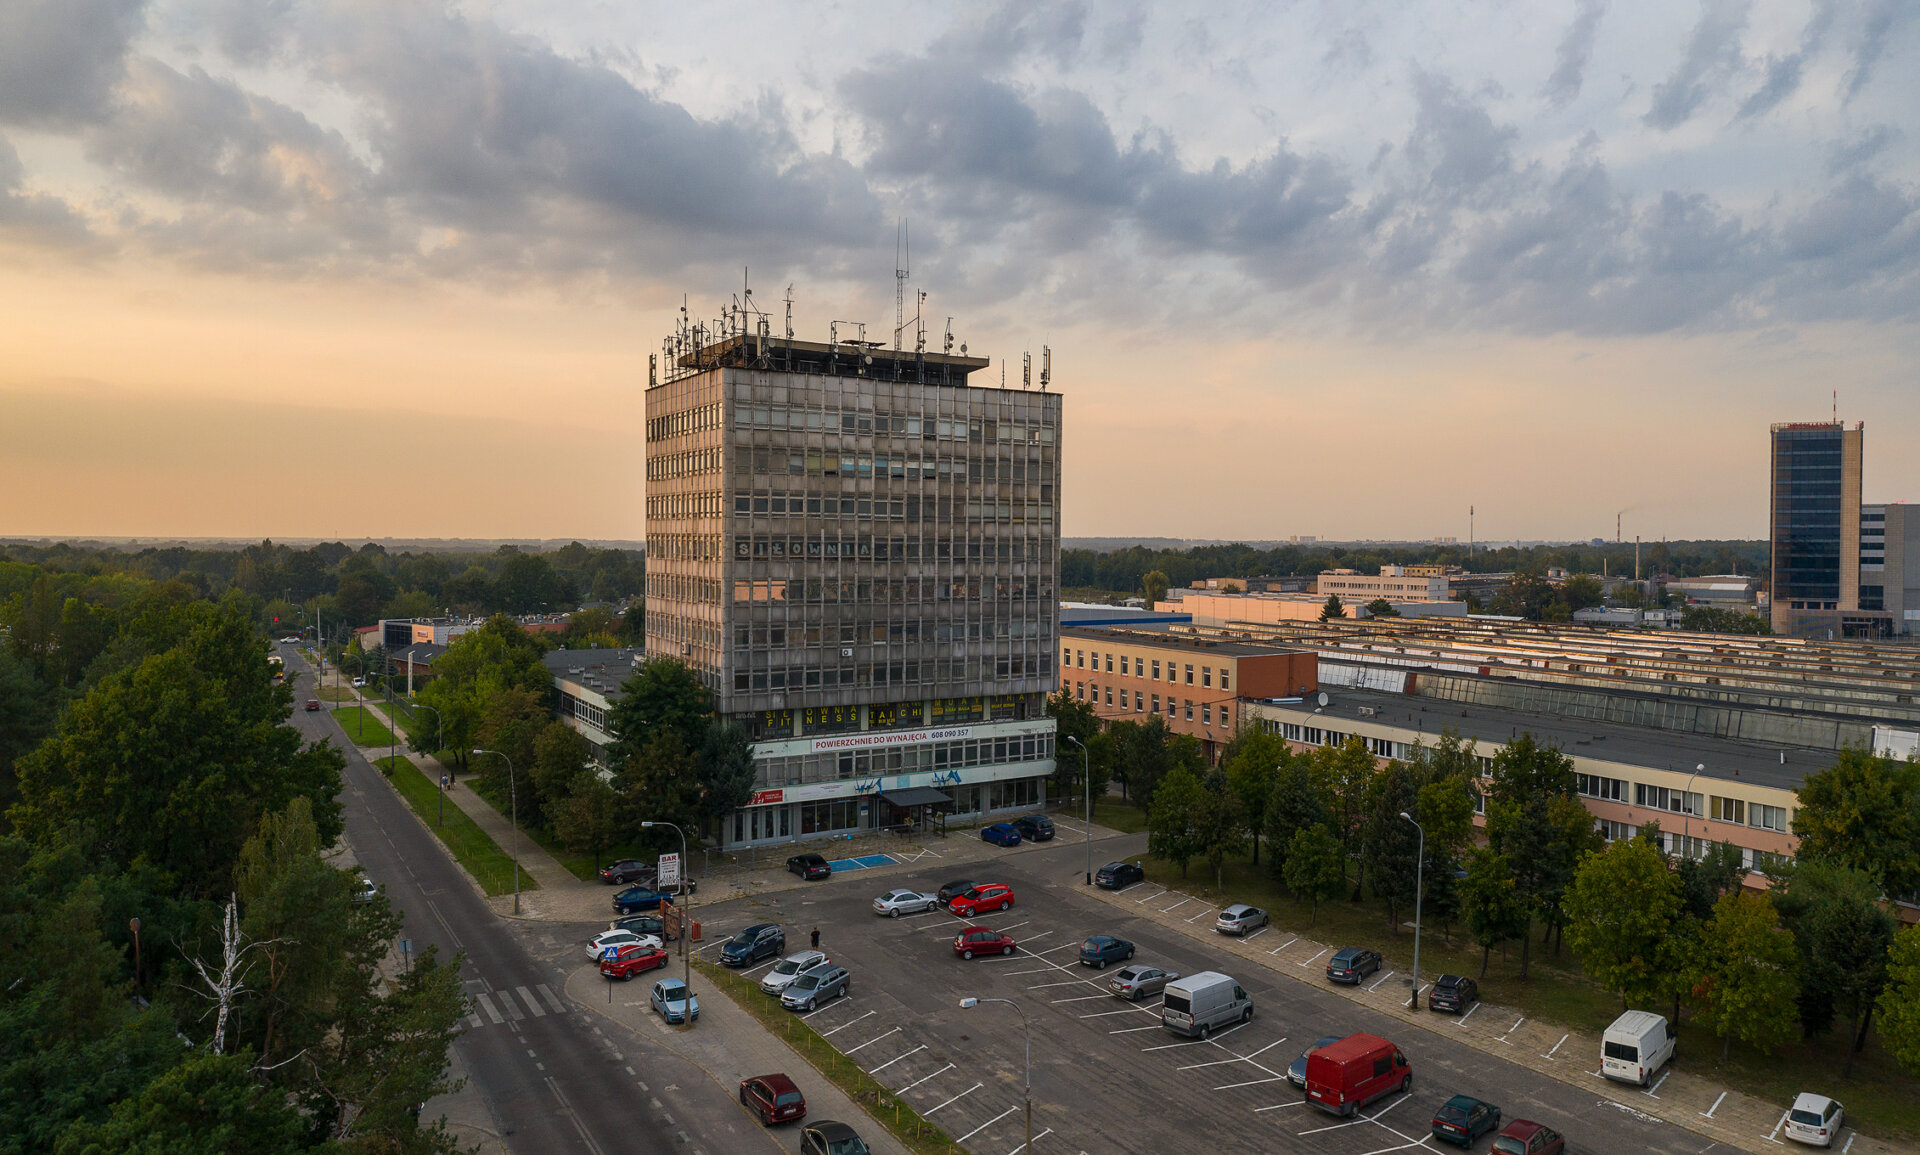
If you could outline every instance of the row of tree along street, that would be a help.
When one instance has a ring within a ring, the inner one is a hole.
[[[479,789],[504,810],[516,805],[521,822],[546,831],[568,848],[599,860],[611,846],[667,846],[665,833],[641,830],[641,821],[673,822],[689,832],[719,832],[719,818],[751,799],[754,768],[745,730],[715,718],[710,694],[687,666],[673,659],[648,659],[626,681],[608,719],[608,729],[619,737],[609,751],[614,770],[605,775],[595,766],[587,739],[552,715],[553,681],[541,658],[549,643],[545,635],[531,635],[505,617],[497,617],[457,639],[434,664],[435,678],[419,691],[408,731],[412,750],[441,752],[456,768],[476,771]],[[505,758],[469,756],[474,747],[500,752]]]
[[[356,873],[331,867],[324,856],[342,834],[341,753],[326,744],[306,745],[290,723],[291,693],[273,677],[257,599],[235,591],[210,602],[185,582],[154,582],[122,573],[65,573],[0,562],[0,807],[0,1151],[453,1152],[455,1145],[439,1124],[419,1121],[418,1106],[448,1089],[447,1052],[464,1009],[458,961],[423,952],[403,974],[383,966],[402,927],[382,895],[363,900]]]
[[[1146,812],[1150,854],[1182,872],[1202,862],[1221,889],[1225,863],[1245,857],[1317,914],[1320,903],[1376,897],[1394,934],[1414,908],[1417,878],[1424,877],[1423,916],[1428,927],[1461,924],[1482,951],[1482,975],[1493,948],[1517,942],[1523,979],[1534,944],[1571,947],[1590,976],[1629,1004],[1669,1007],[1676,1020],[1688,1009],[1729,1046],[1736,1041],[1763,1050],[1844,1027],[1849,1065],[1873,1032],[1907,1069],[1920,1073],[1920,927],[1900,927],[1890,898],[1920,895],[1920,766],[1849,749],[1803,784],[1793,822],[1798,858],[1763,863],[1771,888],[1749,891],[1740,849],[1717,843],[1700,859],[1666,854],[1655,822],[1641,826],[1636,837],[1606,843],[1579,797],[1571,758],[1522,733],[1483,766],[1468,743],[1449,731],[1403,760],[1378,760],[1359,737],[1297,752],[1278,736],[1253,726],[1242,730],[1208,769],[1193,738],[1172,734],[1161,721],[1099,723],[1090,706],[1061,693],[1049,701],[1061,734],[1056,796],[1075,799],[1085,787],[1075,741],[1082,742],[1096,795],[1117,782],[1126,798]],[[1417,870],[1420,830],[1425,830],[1425,871]]]

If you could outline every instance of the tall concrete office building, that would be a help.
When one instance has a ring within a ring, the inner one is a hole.
[[[1046,390],[974,385],[988,359],[837,340],[821,343],[774,337],[763,318],[720,335],[683,328],[646,396],[647,651],[687,661],[715,695],[718,711],[748,727],[758,768],[755,799],[724,823],[729,844],[773,843],[928,820],[937,812],[966,816],[1028,809],[1042,802],[1055,757],[1053,721],[1044,713],[1057,651],[1061,397]]]
[[[1854,636],[1880,631],[1872,619],[1884,619],[1883,613],[1862,616],[1860,604],[1860,545],[1863,424],[1850,429],[1839,423],[1786,423],[1772,425],[1770,529],[1771,543],[1771,615],[1773,631],[1780,634]]]

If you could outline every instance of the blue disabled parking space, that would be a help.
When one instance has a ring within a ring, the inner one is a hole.
[[[829,865],[834,872],[853,870],[895,864],[899,861],[890,855],[882,853],[830,861]]]

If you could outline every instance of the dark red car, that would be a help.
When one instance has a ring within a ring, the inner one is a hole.
[[[319,711],[321,708],[321,704],[318,699],[308,699],[305,703],[305,711]]]
[[[1010,955],[1015,949],[1015,940],[1009,935],[981,926],[970,926],[961,930],[954,940],[953,947],[956,954],[965,959],[971,959],[978,955]]]
[[[973,917],[988,911],[1005,911],[1015,903],[1015,896],[1010,885],[1001,883],[979,883],[949,901],[948,907],[951,912],[962,917]]]
[[[804,1096],[784,1072],[747,1078],[740,1085],[740,1102],[757,1114],[763,1123],[769,1125],[800,1120],[805,1116],[806,1106]]]
[[[1494,1155],[1562,1155],[1565,1138],[1553,1130],[1533,1121],[1516,1119],[1507,1124],[1497,1135],[1490,1150]]]
[[[670,957],[664,949],[636,944],[630,944],[617,948],[613,958],[601,959],[600,972],[605,976],[622,980],[668,965]]]

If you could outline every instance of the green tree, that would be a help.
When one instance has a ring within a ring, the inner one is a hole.
[[[1465,878],[1460,885],[1462,919],[1477,944],[1484,948],[1480,977],[1485,978],[1492,947],[1528,933],[1528,904],[1517,891],[1513,870],[1504,857],[1483,847],[1468,856]]]
[[[1880,1034],[1884,1047],[1909,1072],[1920,1074],[1920,925],[1908,925],[1897,933],[1890,947],[1887,966],[1887,980],[1878,1000]]]
[[[1323,606],[1318,619],[1323,622],[1335,619],[1342,619],[1347,616],[1344,605],[1337,594],[1329,594]]]
[[[562,581],[544,555],[522,553],[508,557],[491,587],[490,594],[493,608],[510,613],[524,614],[559,611],[572,601]]]
[[[1337,898],[1345,889],[1345,873],[1344,856],[1337,839],[1324,823],[1317,823],[1296,832],[1287,846],[1283,869],[1286,885],[1296,899],[1310,901],[1312,905],[1310,924],[1317,922],[1317,907],[1321,902]]]
[[[595,770],[582,770],[577,775],[566,796],[553,807],[550,817],[555,834],[570,851],[591,854],[596,871],[602,864],[602,856],[618,835],[617,813],[619,798],[614,789]]]
[[[1222,752],[1221,761],[1245,817],[1251,841],[1253,865],[1259,865],[1260,836],[1265,826],[1268,804],[1278,781],[1280,768],[1293,758],[1284,738],[1258,725],[1244,725]]]
[[[0,830],[9,829],[5,813],[19,800],[15,766],[17,760],[38,745],[53,728],[56,696],[35,677],[30,667],[8,647],[0,646]]]
[[[1414,814],[1418,807],[1413,771],[1404,763],[1395,759],[1371,776],[1364,795],[1365,813],[1362,842],[1362,862],[1374,896],[1386,899],[1389,928],[1396,937],[1400,932],[1401,912],[1414,904],[1419,878],[1420,832],[1401,814]]]
[[[614,788],[619,797],[618,815],[624,834],[637,841],[643,837],[643,821],[671,822],[687,830],[697,829],[702,815],[698,758],[695,751],[689,750],[677,726],[660,725],[643,748],[628,759],[615,778]],[[665,842],[665,833],[658,838],[645,838],[649,842]]]
[[[1865,872],[1876,879],[1888,895],[1905,896],[1920,891],[1920,764],[1877,757],[1863,748],[1844,748],[1831,767],[1807,777],[1800,788],[1792,825],[1799,842],[1798,857],[1803,861],[1829,862]]]
[[[1148,607],[1152,608],[1155,604],[1165,599],[1169,585],[1169,579],[1165,572],[1158,570],[1151,570],[1142,575],[1141,582],[1142,596]]]
[[[1605,601],[1601,581],[1594,575],[1581,573],[1571,575],[1560,585],[1559,600],[1566,604],[1570,612],[1600,605]]]
[[[1208,802],[1206,788],[1198,777],[1182,766],[1169,772],[1153,794],[1148,817],[1149,853],[1179,866],[1182,878],[1186,878],[1190,861],[1205,851],[1197,825]]]
[[[1366,818],[1366,791],[1378,767],[1375,756],[1359,735],[1350,735],[1338,746],[1319,746],[1307,754],[1317,793],[1327,804],[1329,826],[1340,840],[1343,860],[1350,860],[1358,855],[1361,830]],[[1363,874],[1355,880],[1353,901],[1359,900],[1364,879]]]
[[[1290,755],[1277,769],[1265,812],[1264,827],[1270,851],[1267,873],[1277,881],[1285,882],[1286,861],[1294,838],[1302,830],[1328,821],[1329,812],[1315,780],[1308,756]]]
[[[1836,1013],[1845,1017],[1850,1027],[1842,1077],[1850,1077],[1853,1056],[1863,1049],[1871,1023],[1872,1014],[1887,979],[1890,948],[1894,937],[1895,921],[1865,887],[1852,886],[1816,903],[1803,925],[1811,965],[1803,981],[1811,980],[1822,986]]]
[[[505,617],[494,617],[476,629],[460,636],[434,661],[434,678],[415,697],[436,712],[419,711],[410,732],[409,747],[419,750],[436,738],[455,754],[455,765],[464,769],[470,749],[478,744],[482,729],[496,711],[495,700],[512,690],[526,691],[543,706],[552,691],[552,677],[541,659],[546,644]],[[515,760],[516,770],[531,752],[524,748]],[[514,716],[530,717],[522,708]]]
[[[1075,699],[1065,687],[1047,698],[1046,711],[1056,722],[1056,767],[1053,784],[1055,796],[1063,798],[1081,793],[1083,762],[1090,768],[1091,758],[1082,759],[1080,743],[1091,743],[1102,728],[1091,703]]]
[[[548,825],[552,825],[557,808],[564,803],[582,771],[592,768],[593,759],[590,741],[577,731],[558,719],[547,721],[535,734],[527,777],[540,814]]]
[[[1798,952],[1792,934],[1783,928],[1770,896],[1734,891],[1719,897],[1702,936],[1695,996],[1703,1005],[1707,1023],[1723,1040],[1722,1061],[1727,1059],[1734,1038],[1768,1053],[1797,1036]]]
[[[1232,787],[1225,772],[1216,771],[1208,775],[1204,783],[1202,803],[1195,814],[1194,829],[1200,853],[1214,874],[1216,889],[1224,891],[1223,867],[1226,859],[1246,852],[1249,832],[1246,810],[1239,793]]]
[[[1606,988],[1620,994],[1624,1007],[1651,1001],[1663,991],[1661,971],[1671,954],[1667,947],[1682,909],[1678,882],[1661,852],[1640,839],[1619,839],[1608,845],[1604,851],[1587,855],[1578,869],[1566,898],[1567,933],[1588,974]]]
[[[1378,597],[1367,603],[1366,608],[1370,616],[1376,618],[1398,618],[1402,616],[1390,601],[1383,597]],[[1344,610],[1342,613],[1328,616],[1344,616]]]
[[[745,729],[731,720],[715,724],[708,729],[699,757],[701,808],[706,830],[718,830],[725,815],[748,804],[753,797],[756,771],[750,742]]]
[[[1503,746],[1493,759],[1489,779],[1486,829],[1489,847],[1506,860],[1513,875],[1515,890],[1527,914],[1522,936],[1521,978],[1529,972],[1532,918],[1554,903],[1567,878],[1555,844],[1565,842],[1566,808],[1555,808],[1555,799],[1577,800],[1572,759],[1556,748],[1537,743],[1530,734],[1523,733]]]
[[[260,1082],[249,1070],[249,1056],[196,1054],[140,1089],[138,1095],[115,1104],[109,1117],[100,1123],[76,1123],[54,1146],[55,1155],[105,1155],[110,1152],[132,1155],[220,1155],[227,1152],[290,1153],[309,1149],[303,1119],[282,1096]]]
[[[1689,605],[1682,608],[1679,628],[1686,631],[1768,636],[1772,634],[1771,624],[1757,613],[1718,607]]]
[[[1177,763],[1190,758],[1197,743],[1176,744],[1175,739],[1183,736],[1175,735],[1160,715],[1152,715],[1144,723],[1116,722],[1109,727],[1119,749],[1119,764],[1123,769],[1123,790],[1133,803],[1148,810],[1160,784]],[[1197,773],[1198,767],[1190,764],[1189,769]]]
[[[625,765],[635,754],[649,747],[660,728],[675,729],[684,748],[697,751],[704,745],[707,727],[712,723],[713,698],[691,667],[673,657],[655,657],[647,659],[622,686],[622,695],[608,711],[608,726],[615,738],[608,752],[616,765]]]

